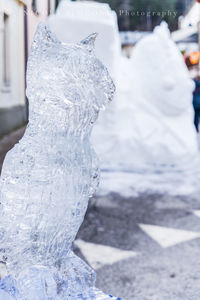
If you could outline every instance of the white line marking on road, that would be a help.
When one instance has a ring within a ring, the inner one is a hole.
[[[200,233],[191,231],[181,230],[170,228],[152,225],[146,224],[138,224],[141,229],[155,241],[162,247],[165,248],[176,245],[180,243],[192,240],[200,237]]]
[[[122,260],[135,257],[135,256],[139,254],[133,251],[127,251],[112,247],[86,242],[80,239],[79,239],[75,241],[75,245],[79,247],[85,257],[91,266],[96,270],[104,266],[105,265],[111,265]]]
[[[195,216],[200,217],[200,210],[193,210],[192,212]]]

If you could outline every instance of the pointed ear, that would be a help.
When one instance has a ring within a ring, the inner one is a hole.
[[[92,52],[94,50],[95,46],[95,41],[98,34],[97,33],[93,33],[86,38],[80,42],[80,44],[84,45],[86,49],[90,52]]]

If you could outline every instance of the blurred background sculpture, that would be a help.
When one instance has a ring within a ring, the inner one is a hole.
[[[193,123],[192,93],[194,89],[194,84],[190,77],[181,55],[172,40],[166,23],[162,23],[161,26],[156,27],[153,33],[139,41],[133,50],[130,62],[126,69],[127,76],[123,76],[128,80],[127,89],[128,94],[124,94],[123,89],[119,90],[118,97],[117,124],[116,133],[119,138],[119,144],[118,148],[116,162],[108,158],[106,163],[118,164],[119,169],[134,170],[134,168],[155,167],[167,166],[183,164],[198,155],[198,148],[197,137]],[[123,78],[121,78],[120,85],[125,85]],[[119,157],[121,148],[123,160]]]
[[[138,174],[132,183],[136,187],[141,174],[151,176],[149,186],[158,185],[160,176],[155,176],[161,172],[168,182],[172,180],[169,186],[173,186],[174,176],[181,174],[180,186],[183,185],[182,179],[187,178],[187,182],[196,178],[198,162],[198,147],[197,136],[193,123],[192,93],[194,88],[194,83],[190,78],[189,73],[180,52],[171,39],[167,24],[163,23],[155,28],[154,32],[141,39],[133,49],[131,59],[122,56],[119,47],[119,32],[115,12],[110,9],[108,5],[87,1],[71,2],[64,0],[58,6],[56,14],[49,17],[48,22],[53,31],[66,42],[75,42],[89,32],[91,26],[100,33],[100,38],[96,48],[96,54],[108,67],[115,81],[116,87],[116,93],[115,100],[107,112],[100,117],[92,135],[92,141],[100,158],[102,171],[110,172],[110,178],[115,178],[114,172],[124,172],[122,177],[126,177],[125,173],[128,172]],[[63,30],[63,28],[73,28],[73,35],[71,30]]]
[[[189,73],[179,50],[171,39],[167,24],[163,22],[161,25],[156,27],[153,33],[139,41],[133,49],[131,59],[123,65],[116,101],[116,123],[115,134],[110,137],[109,144],[113,141],[112,150],[112,155],[101,148],[103,169],[108,170],[112,170],[116,172],[130,172],[133,174],[130,185],[135,189],[142,191],[151,190],[164,191],[170,193],[186,193],[194,191],[198,188],[199,168],[200,163],[199,158],[198,140],[193,121],[194,117],[194,113],[192,105],[192,93],[194,89],[194,83],[190,77]],[[127,176],[121,174],[121,178],[125,177],[124,181],[128,182]]]
[[[95,289],[95,275],[92,269],[77,257],[71,250],[71,245],[84,218],[89,198],[98,185],[98,170],[96,157],[89,141],[91,131],[100,109],[112,99],[115,88],[107,70],[95,56],[93,50],[96,33],[77,44],[64,44],[49,29],[45,23],[40,23],[34,38],[28,63],[27,78],[27,94],[30,104],[30,111],[29,122],[24,136],[16,146],[7,154],[2,172],[0,201],[1,205],[0,218],[0,259],[5,271],[5,275],[0,282],[0,299],[34,300],[39,299],[71,300],[86,299],[109,299],[114,297],[107,296]]]

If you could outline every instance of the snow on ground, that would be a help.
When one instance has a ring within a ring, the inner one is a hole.
[[[199,170],[195,170],[199,172],[193,174],[181,173],[166,173],[160,172],[156,173],[150,172],[149,173],[145,172],[101,172],[101,181],[99,190],[97,195],[107,195],[110,193],[114,193],[119,194],[125,198],[139,195],[145,193],[157,193],[173,195],[191,195],[200,192],[199,183],[200,177]]]

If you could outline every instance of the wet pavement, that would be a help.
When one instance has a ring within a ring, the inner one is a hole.
[[[76,253],[86,260],[97,272],[97,286],[107,293],[115,295],[125,300],[200,300],[200,292],[200,199],[200,195],[182,196],[173,196],[158,194],[147,194],[143,193],[137,196],[125,197],[116,193],[111,193],[105,196],[97,196],[91,199],[85,220],[80,230],[74,247]],[[6,152],[14,145],[24,132],[23,128],[0,140],[0,161],[2,162]]]

